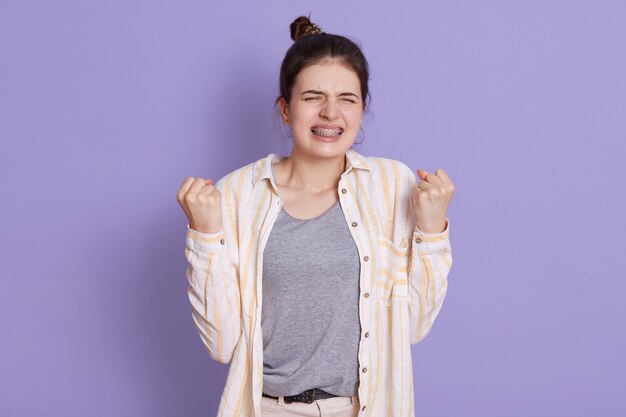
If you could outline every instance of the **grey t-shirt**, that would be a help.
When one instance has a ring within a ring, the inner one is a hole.
[[[263,392],[273,396],[294,395],[312,388],[318,388],[336,395],[349,396],[357,394],[359,377],[358,350],[361,330],[358,308],[360,265],[357,248],[344,216],[338,199],[331,208],[318,217],[306,220],[293,218],[282,209],[269,235],[263,257],[262,309],[263,357]]]

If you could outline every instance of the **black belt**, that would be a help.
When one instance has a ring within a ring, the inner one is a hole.
[[[323,399],[338,396],[333,394],[329,393],[317,388],[314,388],[292,396],[284,396],[285,403],[298,402],[302,402],[311,403],[318,399]],[[278,399],[278,397],[271,396],[267,394],[263,393],[262,395],[269,398]]]

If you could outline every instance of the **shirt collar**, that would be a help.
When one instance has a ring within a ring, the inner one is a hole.
[[[262,159],[257,162],[258,166],[257,165],[253,171],[253,184],[255,185],[260,181],[267,178],[273,186],[277,189],[277,185],[273,175],[272,164],[278,162],[286,157],[274,153],[270,153],[267,157]],[[346,153],[346,169],[344,173],[348,173],[353,169],[360,169],[370,171],[371,169],[370,165],[366,157],[350,148]]]

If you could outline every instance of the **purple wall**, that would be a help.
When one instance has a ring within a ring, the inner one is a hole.
[[[428,338],[413,348],[417,417],[626,416],[626,371],[624,218],[624,166],[626,130],[626,4],[622,1],[446,1],[396,4],[325,1],[204,2],[124,1],[1,1],[0,8],[0,176],[2,195],[0,285],[0,416],[215,416],[228,368],[209,359],[194,328],[186,292],[184,237],[186,219],[176,200],[176,191],[186,176],[219,177],[270,152],[286,153],[273,113],[280,61],[291,42],[287,28],[293,18],[306,13],[326,31],[347,35],[362,45],[371,65],[372,115],[365,122],[366,141],[355,149],[365,154],[397,158],[417,169],[445,168],[458,188],[449,210],[454,261],[446,303]]]

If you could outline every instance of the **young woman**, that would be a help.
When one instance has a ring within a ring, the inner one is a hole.
[[[222,416],[342,416],[408,417],[414,415],[411,346],[426,337],[443,303],[452,262],[447,211],[455,186],[442,168],[432,173],[419,169],[416,174],[402,162],[386,158],[366,157],[351,149],[358,135],[368,96],[368,64],[357,44],[344,37],[325,33],[302,15],[290,25],[293,43],[283,59],[280,76],[280,95],[276,101],[283,122],[291,128],[294,144],[289,157],[272,154],[229,173],[213,185],[210,179],[188,177],[179,189],[177,198],[187,217],[186,257],[192,317],[211,358],[231,365],[217,415]]]

